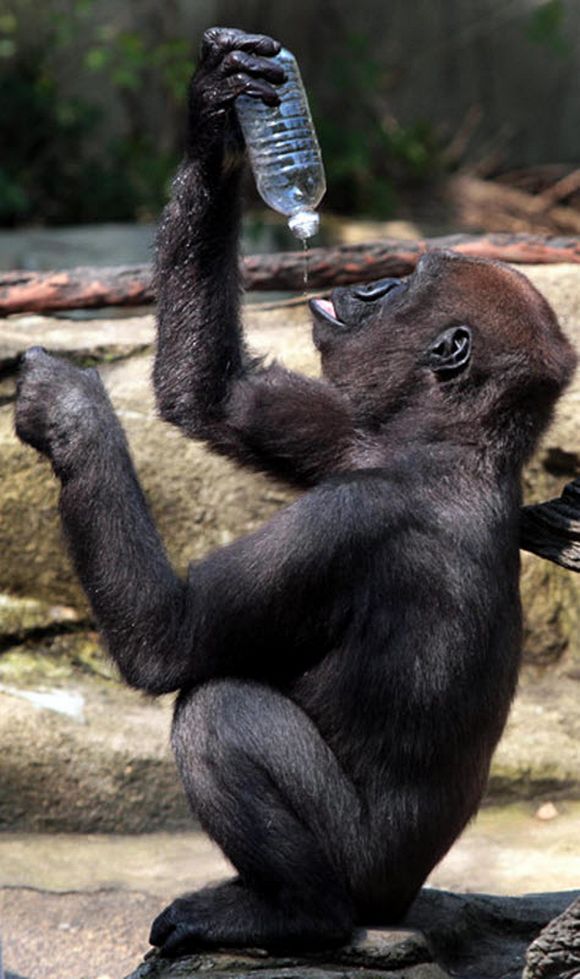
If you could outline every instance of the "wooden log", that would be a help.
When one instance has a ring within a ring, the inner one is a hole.
[[[567,234],[580,235],[580,214],[576,209],[558,204],[558,190],[553,200],[548,191],[543,194],[531,194],[492,180],[485,180],[462,174],[449,182],[448,195],[457,208],[460,220],[468,226],[483,226],[491,230],[502,229],[514,232],[538,233],[542,235]],[[572,183],[566,183],[563,189],[565,194]]]
[[[559,498],[539,504],[522,507],[521,513],[520,547],[570,570],[580,572],[580,478],[567,485]]]
[[[528,948],[525,967],[522,979],[577,979],[580,974],[580,898],[577,898],[570,907],[546,926]]]
[[[431,249],[451,249],[466,255],[496,259],[519,264],[550,264],[566,262],[580,264],[580,238],[549,238],[524,234],[498,234],[480,236],[460,235],[413,241],[387,239],[368,244],[311,250],[308,254],[308,288],[318,290],[391,276],[403,276],[411,273],[421,256]],[[28,312],[43,312],[81,308],[142,305],[154,302],[151,267],[146,264],[105,268],[81,268],[45,272],[19,271],[0,272],[0,315]],[[242,262],[245,289],[265,291],[303,291],[305,259],[302,251],[245,257]]]
[[[25,312],[43,312],[84,308],[97,308],[117,305],[121,306],[144,305],[152,303],[154,299],[151,282],[151,267],[137,265],[112,267],[80,267],[71,269],[42,272],[16,271],[0,272],[0,315]]]

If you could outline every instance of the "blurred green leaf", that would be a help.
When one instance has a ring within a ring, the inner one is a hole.
[[[0,39],[0,59],[8,59],[14,57],[17,49],[14,40],[7,38],[5,39]]]
[[[109,64],[111,58],[111,54],[110,50],[104,47],[94,47],[87,51],[84,58],[84,63],[87,69],[93,72],[100,71]]]
[[[95,5],[95,0],[76,0],[74,7],[75,12],[80,19],[85,19],[92,13]]]
[[[4,169],[0,167],[0,222],[6,219],[25,213],[28,206],[28,202],[26,194],[24,190]]]
[[[15,33],[17,26],[17,20],[15,15],[9,11],[4,13],[0,13],[0,32],[6,34]]]
[[[565,56],[571,52],[572,46],[565,33],[564,25],[565,15],[565,6],[563,0],[547,0],[532,12],[527,31],[528,37],[532,42],[543,45],[550,49],[555,53],[561,56]]]

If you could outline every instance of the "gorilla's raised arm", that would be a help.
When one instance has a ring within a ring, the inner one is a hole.
[[[174,182],[172,198],[163,215],[158,238],[156,273],[158,301],[158,342],[154,381],[160,414],[192,437],[204,439],[215,449],[247,465],[264,470],[299,485],[309,485],[339,468],[353,438],[347,406],[338,392],[325,383],[290,372],[277,364],[264,368],[246,353],[240,326],[240,280],[238,264],[239,188],[244,149],[233,110],[234,99],[242,93],[274,105],[278,100],[274,86],[284,79],[284,72],[271,58],[281,46],[270,38],[227,29],[212,29],[204,35],[201,64],[191,84],[185,159]]]

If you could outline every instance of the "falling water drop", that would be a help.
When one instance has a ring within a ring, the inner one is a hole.
[[[306,297],[308,286],[308,279],[309,275],[308,262],[308,257],[309,246],[308,239],[304,238],[303,240],[302,238],[304,267],[303,268],[303,292]]]

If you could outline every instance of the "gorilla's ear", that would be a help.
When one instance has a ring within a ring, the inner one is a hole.
[[[443,379],[454,376],[462,371],[468,366],[471,355],[471,331],[469,327],[464,325],[449,328],[440,334],[430,345],[426,352],[423,363]]]

